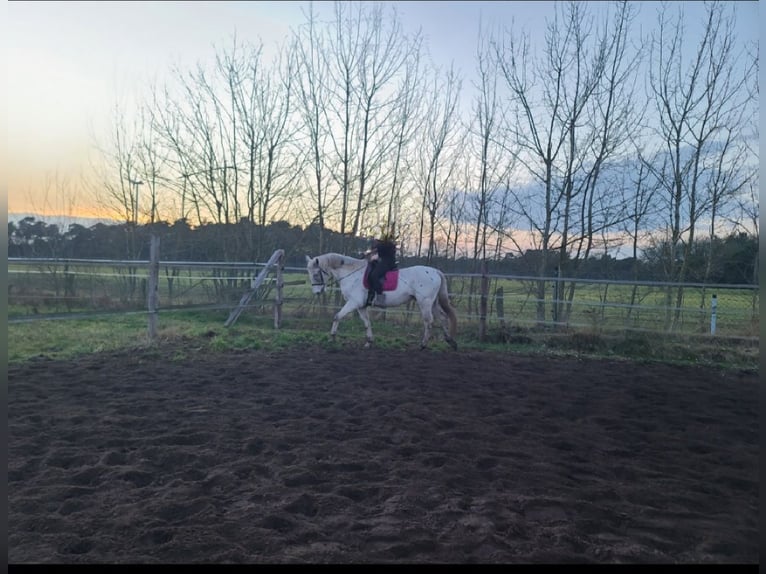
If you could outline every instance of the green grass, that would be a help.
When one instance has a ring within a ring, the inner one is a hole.
[[[244,312],[232,327],[224,327],[229,311],[176,311],[159,312],[157,340],[160,344],[167,341],[182,342],[195,352],[203,349],[213,351],[252,350],[260,349],[273,350],[320,344],[332,345],[357,344],[361,347],[365,341],[364,326],[355,316],[343,321],[334,342],[330,339],[329,330],[332,320],[330,315],[303,317],[299,319],[284,319],[282,329],[274,329],[272,315]],[[146,348],[151,346],[148,336],[147,321],[144,312],[131,315],[122,314],[75,319],[44,319],[8,325],[8,348],[9,364],[42,356],[62,359],[73,358],[79,355],[129,348]],[[376,345],[382,348],[407,348],[418,347],[422,332],[421,324],[406,326],[376,319],[374,326]],[[433,346],[447,345],[434,339]]]
[[[581,281],[577,285],[567,321],[569,325],[590,330],[607,330],[642,329],[663,332],[666,327],[667,311],[666,290],[658,286],[638,286],[633,303],[634,307],[630,309],[634,286],[625,284],[600,284]],[[759,299],[757,290],[725,288],[703,290],[695,287],[686,287],[680,314],[680,324],[675,328],[678,333],[695,334],[709,332],[711,296],[715,293],[718,299],[717,322],[717,334],[744,337],[758,337],[758,319]],[[503,289],[504,316],[507,323],[530,325],[536,321],[536,282],[494,278],[490,283],[488,305],[490,318],[497,314],[497,300],[495,295],[499,287]],[[476,294],[479,281],[455,277],[451,283],[451,292],[457,308],[465,314],[477,314],[478,298]],[[546,319],[551,319],[551,302],[553,298],[553,286],[548,284],[546,294]],[[671,291],[671,305],[675,305],[676,291],[674,287]]]
[[[112,350],[140,345],[146,341],[146,324],[144,319],[137,316],[119,316],[108,319],[90,320],[50,320],[8,325],[8,361],[12,363],[42,356],[54,358],[70,358],[80,355]]]
[[[724,337],[750,338],[750,342],[709,338],[709,289],[705,294],[705,306],[701,310],[702,290],[686,288],[680,326],[673,335],[665,335],[665,292],[655,286],[640,286],[637,293],[640,306],[627,313],[633,286],[578,283],[569,323],[556,329],[536,326],[535,283],[502,278],[489,281],[488,338],[478,342],[478,279],[450,277],[450,292],[458,315],[460,348],[530,353],[633,357],[648,360],[722,363],[753,365],[752,348],[757,348],[759,332],[758,293],[747,289],[718,289],[718,334]],[[145,270],[139,268],[134,281],[121,268],[74,266],[74,297],[64,299],[64,273],[49,266],[13,266],[9,271],[9,361],[19,361],[42,355],[65,358],[99,351],[148,346],[145,309]],[[165,270],[161,268],[160,292],[159,341],[187,341],[190,348],[214,351],[285,348],[310,345],[363,345],[365,328],[355,315],[342,321],[335,343],[328,336],[332,314],[342,305],[333,291],[322,300],[311,295],[305,272],[285,272],[283,329],[272,328],[273,283],[265,286],[232,328],[224,328],[224,322],[250,284],[247,278],[215,284],[202,278],[212,276],[210,271],[200,269],[184,270],[174,279],[172,300]],[[385,312],[373,311],[373,328],[377,347],[407,349],[418,348],[423,330],[418,311],[401,307]],[[500,329],[495,292],[502,286],[506,329]],[[55,314],[71,318],[14,324],[13,319]],[[217,307],[206,312],[172,307],[194,305]],[[447,348],[436,333],[430,345],[436,349]],[[548,285],[548,302],[552,294],[552,285]]]
[[[142,314],[66,320],[44,320],[8,325],[8,353],[10,365],[40,357],[68,359],[87,354],[124,349],[156,349],[170,360],[185,360],[201,352],[215,352],[296,349],[320,346],[341,351],[347,347],[362,348],[365,340],[363,324],[355,316],[342,321],[335,341],[329,335],[331,316],[314,312],[300,318],[285,318],[281,329],[274,329],[272,316],[266,314],[244,313],[234,326],[223,327],[229,312],[211,311],[170,311],[159,315],[157,341],[150,342],[147,335],[146,315]],[[511,330],[491,327],[484,341],[478,341],[476,323],[459,323],[458,342],[461,350],[523,354],[544,357],[565,356],[654,361],[758,370],[758,342],[735,342],[703,337],[689,337],[628,332],[617,335],[560,330],[515,328]],[[376,348],[418,351],[423,327],[419,320],[404,322],[401,316],[385,316],[376,310],[372,316]],[[436,330],[429,346],[434,351],[451,352]]]
[[[124,268],[115,267],[71,266],[74,293],[65,297],[65,278],[61,269],[50,266],[30,266],[10,265],[9,270],[9,319],[49,314],[100,312],[112,310],[140,310],[145,308],[145,269],[138,268],[134,277],[129,276]],[[622,284],[597,284],[584,282],[578,283],[567,324],[578,328],[609,330],[642,329],[664,332],[666,325],[666,291],[657,286],[639,286],[636,293],[636,307],[629,311],[633,286]],[[231,277],[238,275],[239,279],[213,281],[210,269],[183,269],[173,280],[172,294],[165,267],[160,268],[159,296],[161,308],[208,305],[232,309],[250,285],[246,272],[225,270],[218,273]],[[748,289],[718,289],[718,310],[717,333],[724,336],[757,337],[759,333],[758,309],[759,305],[758,293]],[[535,282],[502,278],[490,280],[488,305],[490,320],[496,320],[497,309],[496,290],[503,287],[504,318],[509,324],[531,326],[536,322]],[[677,332],[691,334],[708,332],[710,327],[710,305],[712,289],[704,293],[698,288],[686,288]],[[471,320],[478,314],[479,280],[455,276],[450,278],[450,293],[462,321]],[[312,301],[305,272],[285,271],[284,276],[285,286],[283,294],[285,314],[294,313]],[[267,283],[258,295],[269,306],[273,297],[273,283]],[[550,302],[554,286],[546,284],[546,319],[551,320]]]

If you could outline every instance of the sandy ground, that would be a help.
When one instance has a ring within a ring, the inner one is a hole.
[[[10,563],[387,562],[492,563],[583,562],[606,563],[758,563],[758,373],[614,361],[538,358],[484,352],[397,351],[388,354],[388,368],[370,368],[384,353],[342,348],[208,354],[173,361],[174,349],[99,354],[72,361],[41,359],[9,367],[8,553]]]

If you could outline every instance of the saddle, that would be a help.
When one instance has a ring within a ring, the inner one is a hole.
[[[392,291],[396,289],[398,284],[399,269],[394,269],[386,272],[383,278],[382,285],[382,291]],[[363,284],[366,289],[370,288],[368,280],[368,276],[371,266],[368,264],[363,277]]]

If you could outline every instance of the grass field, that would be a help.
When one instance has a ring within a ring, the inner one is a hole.
[[[633,285],[621,283],[598,283],[582,280],[577,283],[572,299],[565,293],[559,297],[563,309],[559,321],[568,326],[593,331],[604,331],[628,329],[667,332],[669,321],[674,318],[677,288],[658,285]],[[716,334],[721,336],[758,337],[759,294],[757,290],[740,288],[715,288],[685,287],[682,303],[674,331],[689,334],[710,332],[712,295],[717,295]],[[489,286],[488,312],[490,319],[497,318],[498,307],[497,292],[502,289],[502,305],[506,322],[524,325],[536,324],[536,282],[504,279],[492,279]],[[474,315],[478,315],[478,280],[452,278],[450,290],[453,300],[460,309]],[[546,293],[547,305],[546,318],[552,321],[552,302],[555,290],[551,281]],[[668,291],[671,303],[668,308]]]
[[[131,270],[124,267],[72,265],[65,274],[61,266],[44,266],[10,265],[9,318],[50,314],[144,309],[146,298],[146,269]],[[595,330],[631,329],[657,331],[668,331],[669,319],[675,316],[676,288],[656,285],[605,284],[578,280],[571,302],[568,291],[562,294],[563,301],[559,321],[567,326]],[[716,334],[724,336],[758,337],[759,294],[756,289],[686,287],[674,331],[691,334],[709,332],[712,295],[718,295]],[[201,306],[233,307],[249,287],[252,271],[241,269],[176,268],[162,267],[160,273],[159,299],[162,308]],[[536,323],[536,282],[505,278],[494,278],[489,281],[488,321],[500,320],[496,292],[502,288],[503,317],[506,323],[524,325]],[[450,276],[451,300],[464,320],[478,320],[480,282],[478,278]],[[284,274],[284,292],[285,310],[298,309],[308,304],[312,297],[305,272],[287,269]],[[553,321],[551,300],[555,297],[553,281],[546,285],[546,321]],[[255,299],[270,301],[274,286],[273,279],[266,282]]]
[[[304,312],[302,316],[285,318],[280,329],[274,329],[271,313],[256,309],[246,310],[232,327],[223,327],[228,314],[227,310],[211,311],[170,310],[160,314],[156,341],[148,340],[146,313],[120,314],[82,319],[43,320],[8,324],[8,363],[21,362],[41,357],[62,358],[127,348],[162,347],[164,342],[180,343],[183,350],[179,355],[179,345],[173,345],[173,360],[181,360],[196,353],[230,350],[276,349],[317,345],[339,346],[348,345],[361,347],[364,342],[364,327],[357,318],[350,318],[341,323],[336,342],[329,338],[331,314],[318,306]],[[516,328],[509,330],[490,328],[484,341],[479,340],[475,324],[459,323],[457,339],[461,350],[483,350],[549,356],[571,356],[620,357],[637,360],[713,365],[754,370],[758,369],[759,349],[757,341],[630,332],[613,335],[566,330],[547,330]],[[372,317],[376,348],[405,349],[418,352],[422,328],[419,318],[392,317],[389,312],[374,311]],[[430,343],[434,352],[449,352],[448,346],[436,335]]]
[[[581,352],[625,355],[652,359],[694,361],[699,359],[750,365],[753,347],[758,348],[758,290],[686,287],[678,322],[672,333],[668,332],[667,288],[657,285],[633,285],[579,281],[565,322],[552,323],[553,282],[546,286],[546,324],[536,321],[536,282],[494,277],[489,282],[487,329],[483,342],[478,340],[480,278],[449,276],[451,298],[458,314],[460,346],[496,347],[534,352]],[[39,355],[62,356],[146,344],[146,269],[103,265],[70,265],[65,274],[61,265],[13,265],[9,266],[9,360],[16,361]],[[176,268],[160,267],[160,338],[187,338],[206,348],[251,348],[299,344],[306,341],[326,341],[332,315],[342,303],[334,290],[319,298],[312,296],[305,271],[285,269],[281,330],[273,328],[274,281],[267,281],[237,323],[229,330],[222,326],[249,286],[253,271],[244,269]],[[419,313],[410,306],[374,312],[373,321],[377,344],[403,347],[417,346],[422,330]],[[338,337],[352,341],[363,339],[363,325],[355,316],[343,321]],[[713,293],[718,297],[716,337],[710,337],[710,304]],[[502,288],[501,318],[496,293]]]

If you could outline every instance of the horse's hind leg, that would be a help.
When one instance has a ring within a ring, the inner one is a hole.
[[[458,348],[456,343],[449,334],[448,325],[448,318],[446,314],[438,303],[439,302],[434,302],[433,310],[433,314],[437,317],[440,323],[444,336],[445,341],[454,349]]]
[[[418,300],[418,304],[420,308],[424,326],[424,332],[421,344],[421,349],[425,349],[430,339],[433,320],[433,301]]]
[[[457,350],[457,343],[450,335],[448,326],[449,322],[449,318],[447,314],[436,301],[433,308],[435,313],[439,318],[444,336],[445,342],[447,342],[453,350]]]

